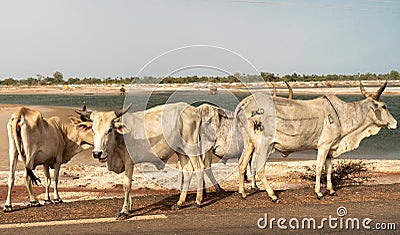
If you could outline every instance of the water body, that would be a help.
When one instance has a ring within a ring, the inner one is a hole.
[[[142,93],[130,94],[127,99],[127,102],[132,102],[134,111],[142,110],[145,108],[150,108],[160,104],[183,101],[197,106],[205,102],[211,103],[233,111],[236,106],[243,98],[247,97],[249,93],[241,92],[237,93],[221,92],[215,95],[211,95],[207,92],[197,91],[181,91],[179,92],[157,92],[150,95]],[[0,103],[5,104],[38,105],[61,106],[80,107],[83,101],[86,101],[89,109],[110,110],[121,108],[125,100],[124,96],[114,95],[105,95],[103,96],[93,95],[22,95],[0,95]],[[350,152],[343,155],[342,158],[373,159],[400,159],[400,128],[392,131],[382,128],[378,135],[364,139],[358,149]],[[380,99],[388,105],[390,111],[397,120],[400,121],[400,96],[384,96]],[[291,155],[288,157],[309,158],[316,158],[316,151],[306,151],[301,153]],[[340,98],[347,102],[358,101],[364,98],[360,95],[339,95]],[[319,96],[301,95],[295,95],[293,99],[311,99]],[[275,155],[272,157],[279,157]]]

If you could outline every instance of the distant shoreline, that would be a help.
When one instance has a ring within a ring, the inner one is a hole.
[[[115,85],[75,85],[53,86],[33,86],[35,87],[22,86],[18,87],[14,86],[6,86],[0,87],[0,95],[27,94],[31,95],[36,94],[67,95],[116,95],[120,94],[121,85],[113,84]],[[326,81],[322,82],[292,82],[289,84],[293,87],[294,94],[314,94],[318,95],[329,94],[361,94],[358,81]],[[143,93],[154,92],[194,91],[200,91],[209,92],[210,83],[190,83],[186,84],[143,84],[123,85],[127,92]],[[231,83],[220,83],[216,84],[219,91],[223,90],[233,92],[261,92],[272,91],[272,83],[251,83],[247,84]],[[389,81],[384,93],[385,95],[400,95],[400,81]],[[367,91],[376,91],[383,82],[381,81],[362,81]],[[273,84],[276,86],[278,94],[287,94],[288,90],[286,86],[283,82],[277,82]]]

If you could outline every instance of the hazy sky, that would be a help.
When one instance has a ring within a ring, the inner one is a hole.
[[[36,74],[52,75],[54,71],[61,71],[65,78],[74,77],[100,77],[133,76],[147,63],[152,59],[167,51],[180,47],[199,44],[216,46],[229,49],[245,57],[260,71],[274,72],[282,75],[295,72],[301,74],[323,74],[332,73],[351,74],[368,72],[377,73],[386,73],[392,70],[400,70],[400,1],[394,0],[252,0],[245,1],[221,0],[186,1],[182,0],[146,0],[140,1],[118,0],[40,0],[12,1],[1,1],[0,14],[0,80],[9,77],[17,78],[36,77]],[[230,58],[214,56],[212,52],[178,55],[162,61],[166,67],[156,66],[143,75],[163,76],[171,68],[182,66],[178,59],[195,64],[202,64],[217,58],[226,58],[229,64]],[[232,65],[231,72],[240,72],[251,73],[246,66],[239,64]]]

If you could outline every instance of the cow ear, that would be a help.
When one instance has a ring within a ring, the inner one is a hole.
[[[87,122],[80,121],[79,123],[75,124],[74,124],[77,128],[81,128],[87,130],[92,128],[92,125],[93,123],[89,121]]]
[[[91,145],[87,143],[83,143],[80,145],[82,149],[86,150],[90,148],[92,145]]]
[[[73,116],[69,116],[69,118],[72,124],[76,125],[75,126],[82,122],[80,119]]]
[[[124,124],[120,122],[115,122],[114,125],[115,130],[120,134],[126,134],[131,132],[131,129]]]
[[[85,130],[85,131],[92,128],[92,122],[83,122],[81,119],[71,116],[69,118],[72,124],[78,128],[81,128]]]
[[[91,129],[92,127],[92,122],[80,122],[77,126],[78,128],[82,128],[86,130]]]

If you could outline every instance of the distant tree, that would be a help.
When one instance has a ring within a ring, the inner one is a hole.
[[[62,84],[63,82],[63,74],[61,72],[57,71],[53,73],[53,78],[54,78],[53,82],[56,84]]]
[[[260,75],[265,82],[271,82],[279,80],[279,77],[277,76],[273,73],[264,72],[260,72]]]
[[[104,79],[103,82],[103,83],[108,84],[113,84],[115,81],[115,79],[110,78],[112,77],[108,77]]]
[[[37,74],[36,77],[37,75],[37,85],[40,86],[41,85],[41,81],[43,77],[41,74]]]
[[[399,71],[393,70],[389,73],[389,79],[394,80],[399,80],[400,78],[400,73],[398,72]]]
[[[17,81],[12,78],[6,78],[5,80],[1,81],[1,85],[12,86],[17,85]]]
[[[129,78],[130,80],[129,84],[130,83],[135,83],[133,84],[141,83],[142,82],[140,78],[138,77],[133,77]]]
[[[367,73],[363,74],[360,73],[351,75],[334,74],[320,75],[313,74],[309,75],[305,74],[300,75],[296,73],[291,74],[287,74],[281,77],[277,74],[265,72],[260,72],[259,75],[239,73],[224,77],[216,76],[203,76],[199,77],[196,75],[190,76],[170,77],[160,78],[149,76],[144,76],[143,78],[135,77],[119,77],[113,78],[109,77],[100,79],[95,77],[82,79],[70,77],[67,81],[64,81],[62,73],[58,71],[54,72],[52,77],[45,77],[37,73],[37,78],[30,77],[22,80],[15,80],[12,78],[8,78],[0,82],[0,84],[9,86],[24,85],[30,86],[37,85],[72,84],[127,84],[134,83],[138,84],[161,83],[167,84],[176,83],[210,82],[215,83],[252,82],[256,82],[260,81],[260,76],[265,82],[278,81],[302,81],[307,82],[314,81],[338,81],[377,80],[400,80],[400,73],[393,69],[390,73],[382,74]]]
[[[80,83],[80,79],[79,78],[75,78],[71,77],[69,79],[68,77],[67,84],[73,85],[71,84],[79,84]]]
[[[54,85],[56,83],[54,77],[46,77],[45,79],[44,77],[43,83],[46,85]]]
[[[26,79],[20,81],[21,85],[23,85],[32,86],[37,85],[37,79],[30,77]]]
[[[102,84],[102,83],[101,79],[97,78],[85,78],[80,82],[83,84],[92,84],[90,85],[97,84]]]

